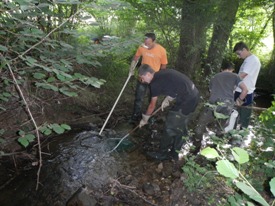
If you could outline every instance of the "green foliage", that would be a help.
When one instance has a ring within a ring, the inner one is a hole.
[[[34,141],[35,137],[33,134],[27,134],[23,131],[21,129],[18,133],[20,137],[18,138],[18,142],[25,147],[27,147],[30,143]]]
[[[50,124],[41,126],[39,129],[40,132],[45,135],[49,135],[53,133],[51,132],[54,132],[58,134],[62,134],[63,133],[67,130],[71,130],[71,127],[69,125],[65,124],[61,124],[61,125],[54,123],[55,124]]]
[[[60,124],[53,123],[55,124],[50,124],[41,126],[39,129],[39,130],[42,134],[47,136],[52,134],[54,132],[57,134],[62,134],[67,130],[71,130],[71,128],[69,125],[65,124]],[[35,136],[34,134],[28,133],[27,134],[23,131],[21,129],[18,133],[20,137],[18,138],[18,142],[23,146],[26,148],[27,147],[31,144],[30,143],[34,142],[36,137]]]
[[[225,130],[224,129],[222,125],[222,121],[221,123],[222,120],[226,120],[230,117],[227,115],[225,115],[217,111],[220,109],[218,108],[224,105],[226,103],[220,102],[215,103],[217,104],[212,104],[208,103],[204,104],[213,110],[213,112],[215,119],[217,122],[219,126],[221,131]]]
[[[217,154],[219,153],[214,149],[212,148],[206,148],[200,153],[204,156],[208,158],[216,158],[220,159],[216,162],[216,168],[219,173],[225,177],[229,178],[233,180],[234,180],[236,187],[238,188],[244,193],[249,196],[250,199],[252,199],[265,206],[269,206],[269,205],[266,201],[255,189],[245,177],[242,173],[245,173],[240,170],[241,169],[238,170],[233,163],[228,160],[226,156],[223,155],[220,150],[221,156]],[[247,152],[241,148],[237,147],[234,147],[231,151],[232,156],[233,155],[234,159],[239,165],[239,166],[249,161],[249,156]],[[272,183],[270,183],[271,189],[269,190],[273,191],[274,190],[273,186],[275,185]],[[232,198],[230,201],[233,202]],[[219,146],[218,149],[219,151]]]
[[[183,173],[189,178],[185,178],[184,180],[184,184],[186,188],[187,188],[189,192],[192,192],[198,189],[203,187],[205,188],[210,187],[209,182],[209,178],[210,180],[212,176],[213,178],[213,173],[209,171],[210,166],[201,167],[199,164],[195,162],[195,157],[186,158],[186,164],[182,167]],[[207,178],[205,177],[207,174]]]
[[[68,23],[66,26],[56,25],[49,21],[46,15],[59,18],[63,17],[63,21],[71,22],[62,9],[58,11],[62,13],[55,13],[55,10],[49,2],[45,3],[40,3],[36,8],[36,1],[20,2],[22,1],[14,1],[7,4],[0,17],[3,29],[5,28],[0,35],[1,39],[9,39],[9,41],[1,41],[0,46],[3,56],[1,56],[1,70],[7,70],[7,63],[19,78],[18,81],[33,82],[36,87],[43,89],[49,89],[60,93],[70,97],[77,95],[77,90],[81,88],[81,82],[85,86],[90,86],[98,88],[104,84],[104,80],[82,74],[77,76],[74,67],[79,64],[85,64],[91,66],[98,66],[99,64],[96,60],[96,52],[94,47],[87,47],[87,45],[79,45],[75,44],[81,35],[73,28],[73,24]],[[4,91],[0,97],[2,101],[8,101],[9,93]],[[62,40],[58,39],[60,35],[66,36],[70,36],[69,41],[64,38]],[[73,7],[73,5],[64,6],[60,5],[55,5],[60,8]],[[1,75],[2,80],[7,79],[8,75]],[[9,10],[13,11],[8,15]],[[41,18],[41,22],[36,20]],[[20,23],[20,27],[16,26]],[[52,31],[52,35],[48,34]],[[10,89],[6,87],[6,91]],[[61,28],[57,30],[58,26]],[[22,14],[22,8],[24,11]],[[45,22],[45,24],[40,23]]]
[[[263,124],[269,131],[270,129],[272,134],[273,133],[275,132],[275,101],[272,101],[272,103],[271,107],[270,107],[266,110],[261,113],[259,117],[260,120]]]

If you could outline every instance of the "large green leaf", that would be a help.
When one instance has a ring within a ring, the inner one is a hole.
[[[217,112],[214,110],[214,116],[218,119],[228,119],[229,116],[227,115],[225,115],[221,113]]]
[[[65,124],[61,124],[60,126],[65,129],[67,130],[71,130],[71,127],[69,125]]]
[[[241,164],[245,163],[249,161],[249,156],[247,152],[243,149],[238,147],[234,147],[232,150],[232,153],[236,161],[240,164]]]
[[[59,125],[57,124],[52,124],[51,127],[55,133],[56,132],[57,134],[61,134],[64,133],[65,129]]]
[[[269,205],[257,191],[253,188],[249,186],[243,182],[238,182],[237,181],[236,186],[240,189],[252,199],[260,203],[264,206],[269,206]]]
[[[269,183],[270,187],[270,191],[272,192],[273,196],[275,196],[275,177],[273,177]]]
[[[36,137],[32,134],[29,134],[25,135],[25,137],[29,142],[33,142],[35,138]]]
[[[228,177],[232,179],[234,179],[238,177],[239,177],[239,172],[232,163],[227,160],[220,160],[216,162],[216,167],[218,172],[222,175],[226,177]]]
[[[35,66],[35,63],[37,63],[37,60],[29,56],[27,56],[26,59],[26,63],[31,67]]]
[[[60,74],[58,74],[56,75],[57,79],[58,79],[63,82],[67,81],[66,80],[66,77]]]
[[[11,97],[12,96],[11,93],[7,92],[3,92],[2,95],[6,97]]]
[[[7,50],[8,52],[8,48],[2,45],[0,45],[0,51],[6,52]]]
[[[75,97],[79,95],[75,92],[67,91],[69,90],[65,87],[61,88],[58,90],[63,94],[70,97]]]
[[[29,141],[24,137],[20,137],[19,139],[18,137],[18,142],[25,147],[27,147],[29,145]]]
[[[50,84],[44,83],[40,83],[36,82],[35,84],[37,87],[41,87],[45,89],[53,90],[54,91],[58,91],[59,90],[58,87],[55,86]]]
[[[207,158],[211,159],[215,158],[220,157],[218,153],[215,149],[208,147],[206,147],[206,148],[202,150],[200,154],[206,157]]]
[[[36,79],[43,79],[47,76],[45,74],[36,72],[36,73],[33,74],[33,77]]]

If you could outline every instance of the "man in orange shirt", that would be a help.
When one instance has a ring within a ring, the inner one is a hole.
[[[134,71],[136,63],[139,59],[142,56],[142,60],[141,64],[147,64],[156,72],[160,70],[161,69],[166,69],[166,66],[168,62],[165,48],[163,48],[160,44],[156,43],[156,37],[154,33],[146,33],[145,36],[144,44],[138,48],[131,64],[132,65],[130,68],[129,75],[134,75]],[[130,122],[133,123],[140,121],[140,120],[142,116],[142,108],[143,100],[147,90],[148,86],[148,84],[141,83],[139,80],[137,83],[135,94],[135,97],[133,113]]]

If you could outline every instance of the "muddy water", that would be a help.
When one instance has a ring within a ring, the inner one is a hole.
[[[13,205],[11,206],[51,205],[65,205],[68,200],[77,190],[83,186],[93,189],[93,191],[99,191],[113,179],[116,179],[118,171],[123,169],[125,162],[123,159],[127,154],[126,150],[133,146],[133,144],[121,144],[117,151],[109,152],[115,147],[118,142],[118,138],[125,135],[125,131],[120,134],[115,134],[110,131],[104,137],[97,135],[99,133],[92,131],[85,131],[79,134],[66,134],[59,137],[55,137],[53,141],[48,143],[46,152],[52,154],[48,157],[44,155],[43,165],[40,176],[40,185],[38,191],[35,190],[36,184],[36,178],[37,168],[29,169],[20,174],[7,186],[1,191],[0,198],[0,205],[5,206]]]

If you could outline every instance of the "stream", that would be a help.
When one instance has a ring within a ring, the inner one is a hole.
[[[106,206],[137,206],[141,205],[145,206],[154,205],[164,206],[173,205],[203,205],[207,200],[207,195],[202,196],[198,193],[198,198],[194,198],[193,193],[189,196],[183,185],[183,179],[187,177],[182,172],[181,167],[184,163],[180,162],[176,165],[170,161],[159,162],[146,159],[143,151],[147,149],[148,145],[141,141],[147,139],[150,144],[151,150],[158,147],[159,138],[162,128],[154,128],[154,125],[148,129],[141,128],[128,136],[119,146],[116,150],[113,150],[117,145],[122,137],[129,133],[132,129],[127,123],[120,127],[116,127],[116,131],[108,129],[105,129],[102,135],[98,135],[99,129],[94,125],[90,126],[89,129],[80,129],[68,132],[64,134],[56,136],[43,143],[43,164],[39,178],[39,187],[36,191],[37,173],[37,159],[33,159],[26,155],[25,162],[17,162],[16,158],[9,157],[9,166],[2,161],[0,167],[0,206],[70,206],[74,205],[97,206],[101,205]],[[256,98],[257,105],[267,107],[260,98]],[[163,119],[160,117],[157,123],[159,125],[163,124]],[[34,155],[36,151],[28,151]],[[221,195],[226,195],[221,191]]]
[[[119,171],[125,170],[125,159],[129,158],[129,153],[124,151],[134,145],[128,140],[121,143],[117,150],[110,152],[117,144],[122,134],[116,134],[112,131],[106,132],[101,138],[96,131],[90,131],[84,131],[78,134],[73,132],[61,135],[52,139],[43,150],[50,155],[43,155],[44,159],[40,177],[40,182],[38,190],[36,191],[37,168],[24,168],[24,172],[18,175],[1,191],[0,200],[0,205],[5,206],[11,205],[15,206],[32,205],[67,205],[71,205],[68,201],[76,191],[92,191],[100,192],[108,183],[117,178]],[[95,193],[94,197],[87,196],[85,200],[87,205],[96,205],[99,195]],[[106,198],[110,204],[110,198]]]

